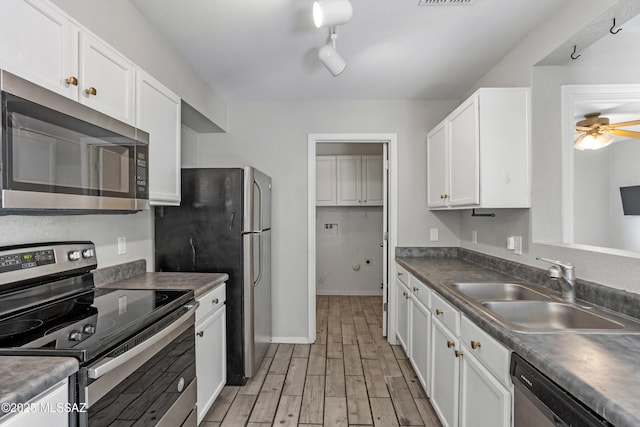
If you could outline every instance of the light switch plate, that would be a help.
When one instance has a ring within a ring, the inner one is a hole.
[[[438,241],[439,239],[439,237],[438,228],[431,228],[430,231],[430,240],[433,241]]]
[[[472,244],[477,245],[477,232],[478,231],[474,230],[472,232]]]
[[[118,255],[121,255],[126,254],[126,238],[124,237],[118,237],[117,240],[117,251]]]

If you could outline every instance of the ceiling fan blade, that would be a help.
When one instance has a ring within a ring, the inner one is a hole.
[[[640,139],[640,132],[632,131],[617,129],[612,129],[607,131],[607,133],[611,134],[628,138],[639,139]]]
[[[635,126],[640,125],[640,120],[633,120],[635,121],[630,121],[615,123],[609,124],[608,126],[612,128],[624,127]]]

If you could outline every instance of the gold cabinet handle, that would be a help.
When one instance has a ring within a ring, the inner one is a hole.
[[[455,346],[455,343],[451,341],[447,341],[447,347],[450,348]]]
[[[97,91],[96,88],[92,87],[89,87],[89,88],[85,90],[85,93],[89,95],[97,95]]]
[[[442,315],[443,313],[443,311],[439,309],[436,309],[436,315]]]
[[[413,291],[416,292],[420,291],[419,290],[417,287],[413,287]]]
[[[475,350],[476,349],[481,348],[481,343],[477,341],[473,341],[472,339],[471,344],[471,348]]]
[[[75,76],[71,76],[65,80],[66,84],[71,85],[77,86],[78,84],[78,80]]]
[[[398,277],[402,276],[404,274],[401,272],[397,272]]]
[[[456,358],[463,356],[463,353],[457,350],[455,350],[454,353]]]

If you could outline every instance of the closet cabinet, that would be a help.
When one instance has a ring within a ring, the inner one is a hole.
[[[181,99],[151,76],[142,70],[138,70],[136,89],[136,126],[150,134],[149,153],[149,200],[151,205],[180,205],[181,195]]]
[[[382,156],[364,155],[339,155],[335,156],[316,156],[316,206],[381,206],[383,202],[383,161]]]
[[[397,339],[407,355],[410,354],[410,347],[409,343],[410,327],[409,319],[410,311],[410,292],[406,284],[408,281],[408,274],[405,269],[399,270],[396,282],[396,299],[397,303],[396,316],[396,335]]]
[[[482,88],[477,91],[431,131],[427,134],[427,199],[429,209],[502,208],[525,208],[530,206],[529,167],[529,145],[530,133],[529,118],[529,88]]]

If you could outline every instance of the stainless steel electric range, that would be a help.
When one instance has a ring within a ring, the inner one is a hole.
[[[196,305],[192,291],[176,290],[139,290],[95,289],[91,271],[97,267],[95,248],[91,242],[64,242],[0,247],[0,355],[51,356],[66,356],[78,358],[80,370],[72,379],[69,400],[87,410],[70,414],[70,425],[98,427],[115,424],[141,426],[195,426],[196,410],[195,343],[194,325]]]

